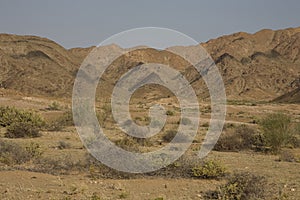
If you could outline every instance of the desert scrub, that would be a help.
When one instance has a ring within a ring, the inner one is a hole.
[[[39,132],[41,129],[45,124],[44,120],[37,114],[31,111],[20,110],[13,107],[0,107],[0,126],[7,127],[7,132],[5,133],[5,137],[11,138],[30,137],[36,137],[40,136],[40,132]]]
[[[32,138],[41,136],[40,132],[40,128],[36,126],[31,122],[15,122],[8,127],[6,133],[5,132],[5,137],[10,138]]]
[[[232,200],[251,200],[266,199],[268,191],[266,179],[262,176],[258,176],[250,173],[244,172],[242,173],[238,173],[234,174],[228,178],[227,183],[226,183],[218,188],[218,190],[212,191],[207,192],[205,198],[206,199]]]
[[[288,116],[284,114],[280,113],[276,113],[274,114],[270,114],[266,116],[266,117],[262,119],[260,124],[262,129],[264,140],[265,138],[266,145],[268,145],[274,153],[276,153],[280,152],[281,148],[286,145],[288,145],[291,140],[292,136],[294,135],[292,130],[291,129],[291,118]]]
[[[44,120],[37,114],[31,111],[28,111],[17,109],[13,107],[7,107],[0,107],[0,126],[5,127],[12,125],[14,123],[30,123],[34,126],[40,128],[44,126],[45,124]]]
[[[24,147],[19,145],[19,144],[9,141],[4,140],[0,140],[0,163],[3,163],[7,165],[21,164],[29,161],[33,159],[33,158],[37,158],[41,156],[42,152],[39,144],[35,143],[30,143],[28,146]]]
[[[214,147],[214,150],[221,151],[237,151],[251,149],[254,144],[255,146],[255,138],[256,134],[255,130],[245,125],[241,125],[233,129],[229,130],[228,130],[226,134],[222,134],[221,136]]]
[[[219,163],[219,162],[211,160],[210,160],[197,165],[192,168],[192,176],[194,177],[208,179],[213,179],[222,177],[226,175],[226,168]]]

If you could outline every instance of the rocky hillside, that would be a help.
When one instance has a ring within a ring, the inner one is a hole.
[[[285,103],[300,103],[300,88],[298,88],[294,90],[274,99],[274,102]]]
[[[224,80],[228,99],[253,100],[271,100],[294,91],[297,91],[300,86],[300,28],[289,29],[276,31],[268,30],[263,30],[254,34],[242,33],[236,33],[211,40],[206,43],[201,44],[210,54],[219,68]],[[32,95],[38,95],[70,97],[76,72],[84,58],[94,48],[76,48],[67,50],[50,40],[43,38],[32,36],[20,36],[4,34],[0,34],[0,87],[15,90]],[[197,78],[196,71],[190,70],[190,66],[182,59],[165,51],[157,51],[153,49],[148,49],[136,52],[129,56],[124,56],[115,61],[106,74],[103,88],[110,89],[118,78],[129,69],[139,64],[156,61],[164,64],[166,61],[186,75],[199,95],[203,97],[207,97],[203,89],[205,86],[200,78]]]
[[[212,56],[222,72],[225,82],[227,93],[231,98],[246,99],[261,99],[268,100],[298,88],[300,84],[299,80],[300,74],[300,28],[290,29],[274,31],[270,30],[263,30],[254,34],[240,33],[222,37],[208,42],[203,45]]]
[[[48,39],[32,36],[20,36],[4,34],[0,34],[0,84],[1,88],[13,89],[28,94],[54,96],[70,96],[71,94],[72,87],[74,76],[84,56],[82,56],[82,50],[78,49],[72,49],[68,51],[56,43]],[[87,50],[85,49],[83,54],[87,54]]]

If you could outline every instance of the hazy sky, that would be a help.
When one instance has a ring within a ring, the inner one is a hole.
[[[173,29],[179,31],[188,35],[200,42],[204,42],[210,39],[226,34],[243,31],[252,33],[264,28],[279,29],[290,27],[296,27],[300,26],[300,1],[296,0],[197,0],[190,1],[168,0],[112,0],[108,1],[60,0],[51,0],[47,1],[37,0],[0,0],[0,33],[7,33],[36,35],[46,37],[55,41],[67,48],[76,47],[85,47],[98,44],[107,38],[112,35],[128,29],[148,26],[163,27]]]

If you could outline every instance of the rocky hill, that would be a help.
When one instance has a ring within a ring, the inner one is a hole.
[[[32,36],[18,36],[16,35],[0,34],[0,84],[1,88],[13,89],[27,94],[53,96],[51,95],[60,96],[70,96],[74,77],[78,67],[83,59],[82,53],[82,49],[75,49],[67,50],[56,43],[48,39]],[[88,48],[84,50],[85,56],[88,52]]]
[[[298,88],[281,96],[274,99],[274,102],[285,103],[300,103],[300,88]]]
[[[263,30],[254,34],[250,34],[241,32],[211,40],[205,43],[201,44],[211,55],[218,67],[223,77],[227,93],[228,99],[251,100],[271,100],[286,94],[288,95],[299,90],[300,84],[300,28],[292,28],[288,29],[275,31],[271,30]],[[67,50],[49,39],[32,36],[21,36],[4,34],[0,34],[0,87],[14,90],[31,95],[37,95],[67,97],[71,96],[74,79],[77,71],[81,63],[85,57],[93,48],[76,48]],[[166,51],[159,51],[152,49],[143,49],[145,50],[135,52],[131,55],[124,56],[115,61],[103,78],[104,84],[100,88],[111,89],[118,78],[129,69],[139,64],[156,61],[164,64],[166,61],[184,74],[191,81],[193,86],[199,95],[206,99],[207,95],[204,91],[205,86],[201,78],[197,78],[197,74],[195,70],[190,70],[189,64],[179,57],[171,54]],[[300,99],[299,95],[295,98]]]

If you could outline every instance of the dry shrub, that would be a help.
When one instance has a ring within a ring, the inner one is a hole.
[[[86,169],[86,163],[82,160],[81,160],[76,157],[70,155],[72,154],[66,154],[62,155],[53,157],[41,157],[35,160],[34,165],[35,163],[34,169],[31,169],[34,171],[52,174],[69,174],[76,171],[82,171]]]
[[[192,169],[192,173],[193,177],[208,179],[214,179],[224,177],[226,173],[226,168],[219,163],[219,162],[211,160],[207,161],[206,161],[199,165],[194,166]]]
[[[229,130],[228,133],[221,135],[221,136],[215,146],[214,149],[218,151],[239,151],[244,150],[251,149],[254,144],[255,144],[255,130],[245,125],[241,125],[236,128],[232,131]]]
[[[40,151],[40,146],[36,143],[30,143],[30,145],[25,147],[19,145],[19,144],[12,142],[4,140],[0,140],[0,162],[9,165],[21,164],[30,161],[31,159],[39,157],[42,153],[41,149]]]
[[[12,124],[7,128],[7,132],[5,133],[5,137],[10,138],[32,138],[41,136],[40,132],[40,128],[34,125],[33,123],[29,122],[16,122]]]
[[[261,199],[262,200],[266,198],[268,192],[267,183],[265,177],[252,174],[250,173],[244,172],[242,173],[237,173],[230,176],[225,184],[221,186],[216,190],[207,192],[205,198],[207,199],[230,200],[257,200]]]
[[[279,154],[279,158],[278,161],[292,162],[296,162],[297,160],[295,156],[292,151],[288,150],[281,150]]]

